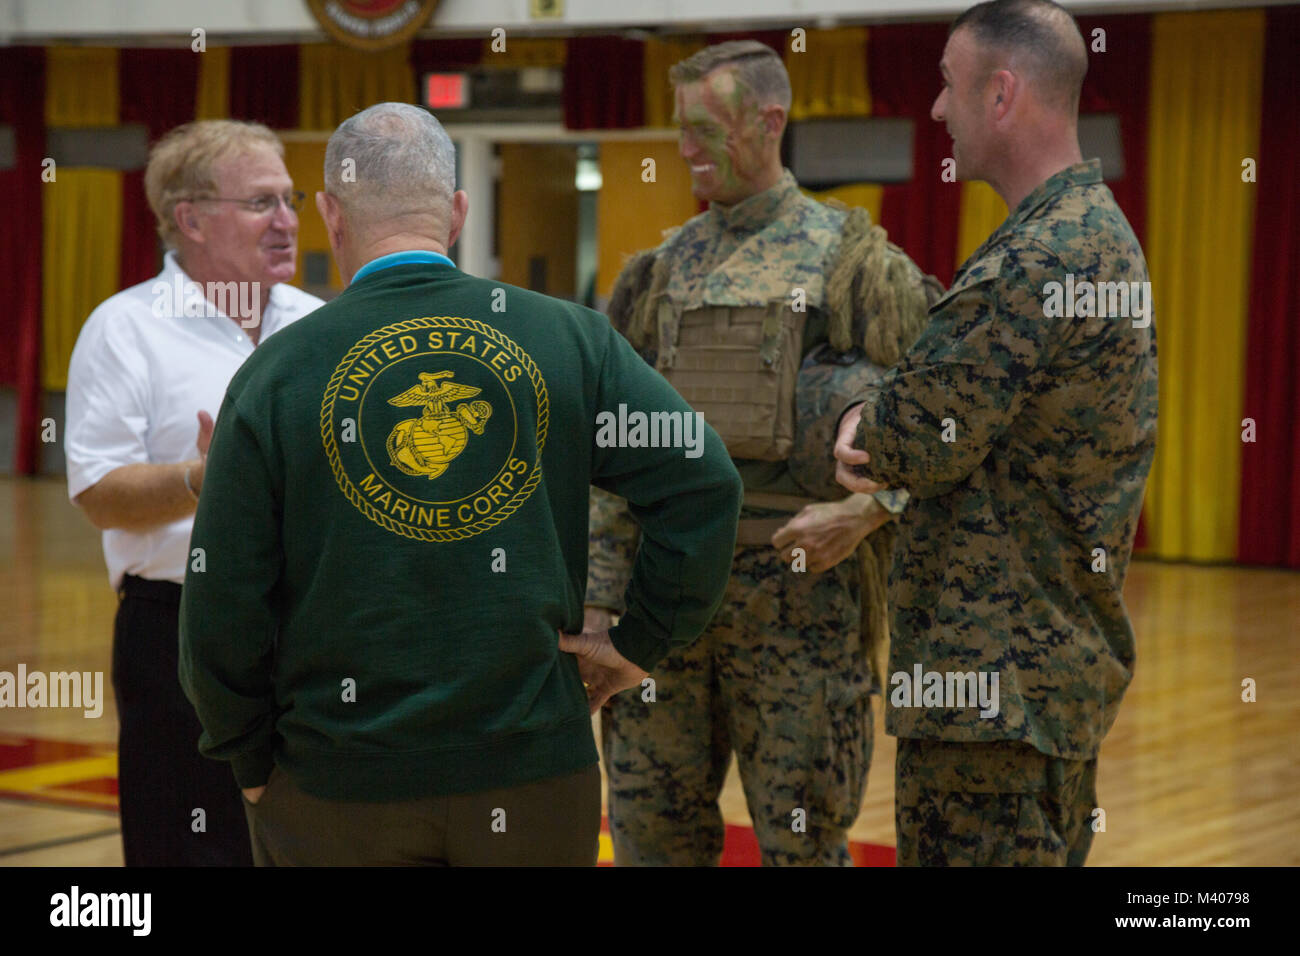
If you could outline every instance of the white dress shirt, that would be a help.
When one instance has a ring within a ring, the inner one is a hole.
[[[71,357],[66,398],[65,449],[70,500],[119,467],[135,463],[168,464],[199,458],[197,411],[204,410],[216,418],[229,381],[254,348],[244,328],[208,304],[169,251],[159,276],[113,295],[94,310],[84,324]],[[110,584],[117,590],[125,573],[149,579],[184,583],[193,515],[145,531],[109,530],[102,534]],[[261,340],[324,304],[320,299],[284,284],[275,284],[261,318]]]

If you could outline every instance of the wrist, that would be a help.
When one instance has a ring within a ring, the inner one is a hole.
[[[183,469],[182,475],[186,490],[192,499],[197,503],[202,486],[204,466],[202,460],[188,462]]]
[[[861,493],[855,493],[842,500],[841,504],[852,517],[860,521],[869,521],[879,504],[872,495]]]

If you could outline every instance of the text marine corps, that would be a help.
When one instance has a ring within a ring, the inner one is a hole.
[[[518,458],[511,458],[506,469],[481,493],[466,501],[453,505],[428,506],[412,501],[394,493],[371,472],[358,482],[358,486],[371,502],[396,518],[418,526],[437,528],[450,528],[484,517],[513,495],[528,469],[528,463]]]
[[[512,362],[511,357],[493,342],[459,330],[436,330],[428,332],[426,348],[434,352],[461,351],[478,357],[498,371],[506,382],[514,383],[522,373],[520,366]],[[419,342],[414,335],[401,335],[380,343],[357,359],[344,384],[339,387],[338,399],[344,401],[358,401],[372,374],[387,362],[415,353],[419,348]]]

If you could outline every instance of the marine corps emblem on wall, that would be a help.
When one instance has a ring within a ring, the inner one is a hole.
[[[541,478],[540,460],[549,422],[549,401],[545,383],[531,357],[499,330],[473,319],[443,316],[414,319],[386,326],[358,341],[337,366],[324,393],[321,414],[322,440],[339,488],[364,515],[394,533],[426,541],[451,541],[473,536],[507,519],[531,494]]]
[[[329,35],[343,44],[365,50],[374,51],[396,46],[412,37],[430,19],[438,4],[438,0],[307,0],[307,5],[316,19]]]

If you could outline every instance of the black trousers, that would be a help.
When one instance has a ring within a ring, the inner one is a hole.
[[[171,582],[150,581],[127,574],[119,594],[121,599],[115,621],[112,676],[119,718],[118,787],[125,865],[130,866],[251,866],[253,861],[241,796],[228,763],[204,758],[197,750],[202,727],[178,679],[178,617],[181,587]]]

